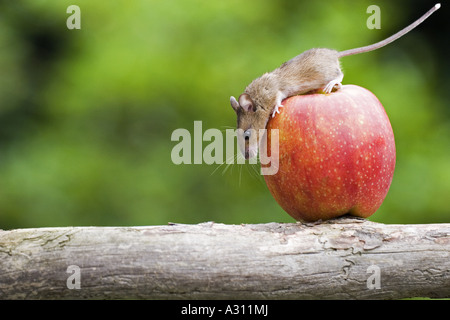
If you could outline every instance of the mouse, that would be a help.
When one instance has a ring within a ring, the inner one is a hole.
[[[377,43],[357,48],[341,51],[324,48],[313,48],[298,55],[271,72],[265,73],[260,77],[252,81],[238,98],[231,96],[230,103],[237,116],[237,133],[239,149],[246,160],[257,156],[261,132],[265,129],[269,119],[279,113],[283,100],[291,96],[305,94],[321,90],[326,94],[339,89],[343,78],[343,73],[341,69],[339,59],[343,57],[368,52],[381,48],[405,35],[424,21],[433,13],[440,8],[439,2],[416,21],[393,35]]]

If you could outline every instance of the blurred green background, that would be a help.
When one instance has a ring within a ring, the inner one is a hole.
[[[343,50],[373,43],[393,34],[426,12],[435,3],[423,1],[371,1],[165,0],[101,1],[24,0],[0,1],[0,229],[31,227],[96,225],[100,226],[214,222],[237,224],[242,223],[293,222],[271,196],[263,180],[250,165],[174,165],[171,160],[171,150],[177,143],[170,140],[175,128],[185,128],[193,132],[193,120],[203,120],[203,128],[234,128],[236,119],[229,103],[230,95],[238,96],[250,81],[309,48],[326,47]],[[450,94],[449,5],[443,2],[443,7],[420,27],[400,40],[375,52],[343,58],[344,84],[357,84],[370,90],[380,99],[390,117],[396,138],[397,164],[391,188],[384,203],[370,220],[388,223],[421,223],[450,222]],[[366,8],[373,3],[381,7],[381,30],[368,30]],[[66,9],[73,3],[81,8],[81,30],[68,30]]]

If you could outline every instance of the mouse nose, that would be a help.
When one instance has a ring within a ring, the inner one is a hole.
[[[247,142],[250,138],[251,134],[250,130],[246,130],[244,133],[244,138]]]

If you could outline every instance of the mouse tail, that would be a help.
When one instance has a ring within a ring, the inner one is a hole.
[[[391,36],[381,41],[374,44],[358,48],[351,49],[339,52],[338,55],[339,58],[346,56],[372,51],[380,48],[398,39],[409,32],[420,24],[429,17],[433,13],[441,7],[440,3],[438,3],[426,13],[417,20],[408,26]]]

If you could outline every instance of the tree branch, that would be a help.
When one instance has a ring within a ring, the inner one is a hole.
[[[365,220],[346,217],[317,224],[288,223],[284,224],[274,223],[250,225],[226,225],[209,222],[196,225],[169,224],[165,226],[131,227],[77,227],[21,229],[0,232],[0,299],[127,299],[131,298],[160,299],[392,299],[412,297],[428,297],[441,298],[450,297],[450,224],[404,225],[386,225]]]

